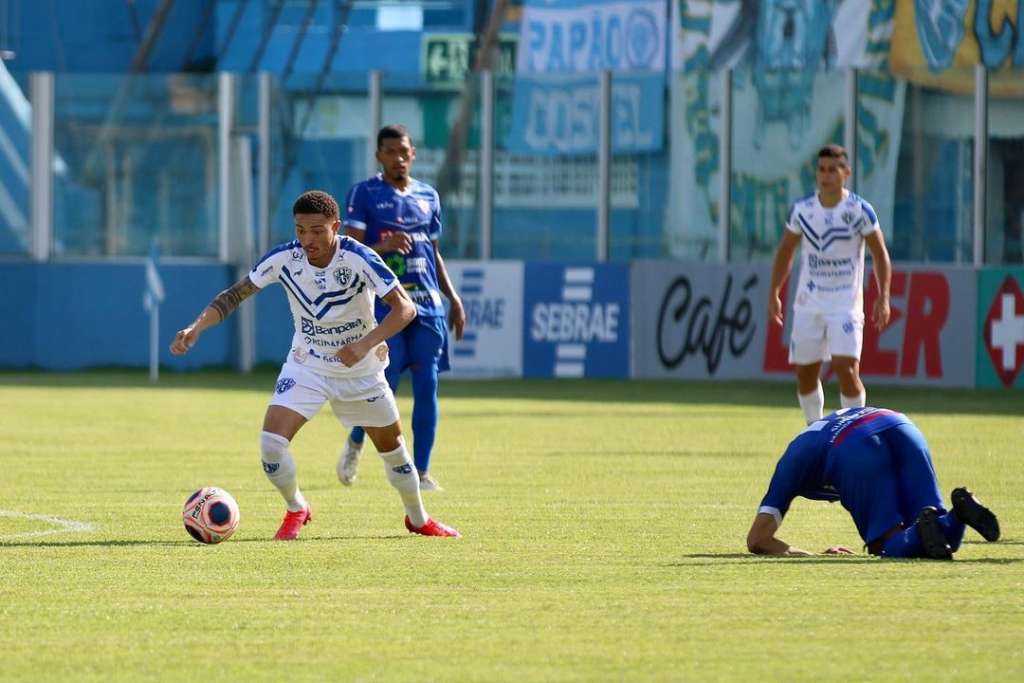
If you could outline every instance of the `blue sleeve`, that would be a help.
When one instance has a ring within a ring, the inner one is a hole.
[[[442,230],[441,205],[438,193],[434,189],[433,198],[433,210],[429,230],[429,236],[431,240],[436,240],[440,239]]]
[[[777,522],[781,524],[782,519],[788,511],[792,501],[799,493],[805,474],[803,451],[796,439],[790,445],[777,464],[767,492],[761,502],[759,512],[766,512],[774,515]]]
[[[346,201],[345,217],[343,222],[345,226],[350,226],[357,229],[365,231],[367,227],[368,215],[366,207],[368,193],[366,192],[364,183],[357,183],[349,192]]]

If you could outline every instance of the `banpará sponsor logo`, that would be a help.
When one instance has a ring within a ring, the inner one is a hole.
[[[328,327],[320,326],[310,319],[303,317],[300,322],[300,332],[311,337],[319,335],[332,335],[343,334],[358,327],[361,331],[366,329],[366,323],[361,319],[356,319],[334,326]]]
[[[535,304],[532,314],[531,338],[535,341],[564,342],[572,341],[587,343],[595,342],[614,343],[618,341],[618,322],[620,307],[618,303],[573,303],[552,302]]]

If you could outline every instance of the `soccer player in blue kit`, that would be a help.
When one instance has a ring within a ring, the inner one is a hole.
[[[895,558],[953,559],[968,525],[989,541],[996,541],[1001,534],[997,517],[964,487],[951,491],[952,509],[947,511],[942,500],[927,443],[919,430],[904,414],[884,409],[866,407],[843,409],[809,425],[790,444],[780,460],[747,537],[748,550],[754,554],[802,556],[814,554],[792,546],[774,536],[796,495],[814,500],[839,501],[852,516],[859,533],[871,554]],[[850,554],[848,547],[832,546],[825,554]]]
[[[438,423],[438,373],[449,369],[447,343],[448,327],[452,329],[457,340],[462,339],[465,320],[463,305],[450,280],[438,247],[442,227],[439,195],[433,187],[410,176],[416,152],[407,128],[399,125],[387,125],[378,132],[376,157],[383,172],[355,185],[349,192],[344,222],[347,235],[367,245],[382,256],[385,262],[395,273],[417,309],[417,316],[409,326],[388,340],[390,363],[386,371],[387,382],[396,393],[401,373],[408,368],[412,379],[413,400],[412,425],[414,462],[420,478],[420,490],[442,490],[428,472]],[[344,485],[350,485],[355,480],[365,432],[358,426],[351,433],[338,459],[337,476]],[[387,305],[377,301],[376,316],[380,321],[388,312]],[[442,294],[449,300],[447,326]]]

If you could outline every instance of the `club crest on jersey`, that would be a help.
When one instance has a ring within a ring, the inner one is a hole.
[[[853,220],[854,216],[852,212],[848,211],[844,211],[841,216],[841,219],[844,224],[849,225]]]
[[[338,268],[333,271],[333,276],[338,285],[343,287],[349,284],[352,274],[351,268],[346,267]]]
[[[282,394],[294,387],[296,383],[294,379],[290,378],[282,378],[277,382],[276,387],[276,394]]]
[[[388,353],[388,348],[386,344],[381,344],[376,347],[375,352],[377,359],[382,362],[387,359]]]
[[[429,212],[430,206],[427,200],[421,198],[417,200],[417,204],[421,210],[425,213]]]

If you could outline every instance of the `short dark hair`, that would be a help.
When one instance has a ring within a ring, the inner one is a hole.
[[[411,145],[412,139],[407,128],[399,124],[389,124],[380,129],[377,135],[377,148],[380,149],[384,140],[389,139],[400,139],[404,137],[408,139]]]
[[[304,214],[321,214],[328,218],[338,218],[340,214],[338,203],[329,193],[317,190],[305,192],[293,203],[293,215]]]
[[[832,158],[840,160],[842,166],[848,166],[849,160],[847,152],[843,146],[836,144],[827,144],[819,149],[817,156],[817,159],[826,158]]]

